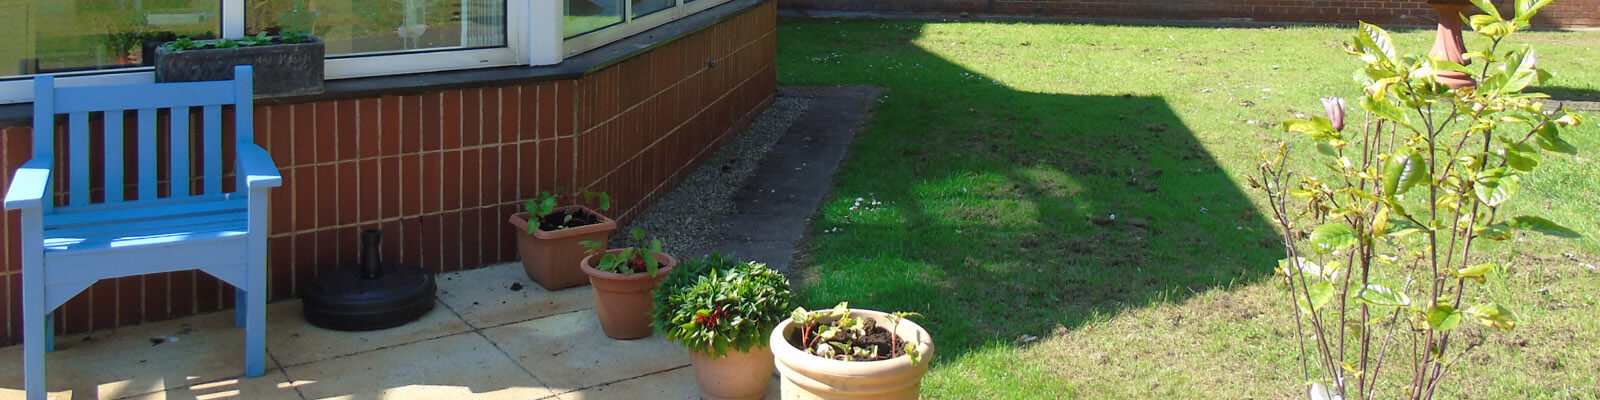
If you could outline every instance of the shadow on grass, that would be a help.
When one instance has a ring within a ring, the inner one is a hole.
[[[1551,96],[1551,99],[1561,101],[1583,101],[1600,102],[1600,90],[1585,88],[1576,88],[1556,86],[1557,87],[1547,87],[1535,89],[1535,91],[1542,92]]]
[[[1263,280],[1281,254],[1280,238],[1163,97],[1095,96],[1020,91],[914,45],[925,23],[908,21],[884,24],[898,27],[864,42],[822,22],[791,21],[780,29],[780,76],[791,84],[865,84],[886,87],[886,95],[836,180],[832,195],[811,228],[808,269],[798,281],[801,305],[816,309],[849,300],[853,307],[923,313],[923,323],[934,334],[940,359],[953,360],[984,347],[1016,345],[1022,336],[1046,336],[1075,329],[1134,308],[1184,300],[1214,288]]]

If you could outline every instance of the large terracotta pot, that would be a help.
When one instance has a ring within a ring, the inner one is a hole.
[[[649,273],[618,274],[594,269],[602,257],[597,254],[583,258],[579,266],[588,277],[594,289],[595,309],[606,336],[617,339],[636,339],[649,336],[652,332],[650,311],[654,303],[654,292],[661,280],[665,278],[677,264],[676,258],[664,253],[652,253],[656,260],[660,263],[657,274],[652,277]],[[624,249],[616,249],[605,252],[609,254],[620,253]]]
[[[513,214],[508,220],[519,232],[517,245],[521,261],[528,276],[547,290],[558,290],[590,283],[587,277],[576,265],[585,257],[587,249],[580,242],[593,241],[605,244],[616,227],[615,221],[586,207],[578,206],[567,206],[558,211],[577,210],[595,216],[599,219],[599,223],[553,231],[538,230],[531,234],[527,233],[529,214],[525,212]]]
[[[697,352],[691,352],[692,368],[703,399],[712,400],[749,400],[765,398],[775,369],[773,351],[767,346],[761,346],[746,352],[729,352],[725,357],[716,358]]]
[[[902,339],[916,341],[922,354],[920,362],[913,363],[908,355],[888,360],[864,362],[839,361],[815,356],[796,348],[787,338],[797,334],[799,327],[787,318],[776,327],[770,337],[769,343],[777,361],[776,366],[781,375],[782,398],[786,400],[811,399],[918,399],[922,377],[927,373],[934,354],[932,337],[924,328],[912,321],[902,320],[894,333]],[[885,313],[869,310],[851,309],[851,316],[874,319],[878,325],[887,328],[894,326]],[[831,322],[825,317],[822,322]]]

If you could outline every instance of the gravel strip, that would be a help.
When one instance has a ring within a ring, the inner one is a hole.
[[[630,234],[633,228],[641,228],[651,237],[661,240],[664,251],[676,255],[699,254],[710,247],[712,240],[729,224],[725,217],[733,208],[732,196],[750,177],[777,141],[811,105],[813,99],[781,88],[772,105],[755,119],[745,130],[726,144],[676,187],[633,219],[630,224],[615,230],[608,247],[615,248],[631,247],[636,244]]]

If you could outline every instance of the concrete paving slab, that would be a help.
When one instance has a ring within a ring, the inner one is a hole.
[[[721,235],[725,241],[785,241],[792,242],[800,240],[805,236],[810,220],[810,214],[766,215],[736,214],[731,216],[727,226]]]
[[[129,397],[121,400],[193,400],[204,399],[208,400],[235,399],[264,400],[299,400],[303,398],[280,370],[259,378],[239,379],[230,379],[195,385],[184,388]]]
[[[552,392],[478,333],[464,333],[446,337],[288,368],[284,370],[294,386],[308,399],[539,399],[554,396]]]
[[[47,387],[53,398],[118,398],[159,392],[242,377],[244,373],[244,330],[235,326],[233,312],[222,312],[95,332],[85,335],[66,335],[57,337],[57,350],[47,355]],[[22,346],[11,346],[0,350],[0,360],[6,360],[4,368],[0,368],[0,398],[23,398],[23,372],[20,366]],[[266,379],[271,380],[279,365],[269,357]],[[152,338],[161,338],[158,345]]]
[[[656,373],[689,364],[688,350],[660,335],[634,340],[616,340],[605,336],[593,311],[580,311],[484,330],[483,334],[558,394]]]
[[[787,241],[725,241],[717,246],[717,250],[726,255],[731,255],[741,260],[754,261],[764,263],[770,268],[787,274],[795,253],[795,243]]]
[[[298,299],[274,304],[268,308],[268,347],[278,361],[287,366],[299,365],[378,349],[422,341],[470,331],[471,327],[449,309],[441,304],[436,304],[435,308],[418,320],[396,328],[375,331],[357,332],[334,331],[313,326],[306,322],[303,316],[303,305]]]
[[[560,398],[564,400],[644,399],[670,400],[675,399],[690,400],[701,399],[700,394],[695,382],[691,366],[680,368],[588,389],[561,394]],[[774,377],[765,399],[778,400],[780,395],[778,378]]]
[[[470,325],[477,328],[493,327],[591,308],[593,304],[590,286],[575,287],[553,292],[548,291],[530,280],[519,263],[507,263],[479,269],[443,274],[437,277],[439,288],[438,299],[461,317]],[[520,290],[511,290],[519,286]]]

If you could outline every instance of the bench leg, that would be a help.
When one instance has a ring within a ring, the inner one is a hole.
[[[236,326],[241,327],[246,327],[248,311],[249,310],[247,298],[247,293],[244,289],[236,288],[236,299],[235,303],[236,307]]]
[[[243,309],[247,310],[241,314],[245,315],[247,377],[256,377],[264,375],[266,362],[265,342],[266,328],[266,292],[264,280],[264,273],[251,277],[250,290],[242,292],[245,296]]]
[[[44,310],[45,297],[41,285],[25,285],[23,301],[23,342],[23,357],[26,398],[30,400],[44,400],[47,396],[45,359],[53,334],[53,316]],[[30,280],[25,276],[24,281]]]
[[[54,313],[50,312],[45,314],[44,320],[45,350],[47,353],[54,352],[55,348],[55,339],[56,334]]]

